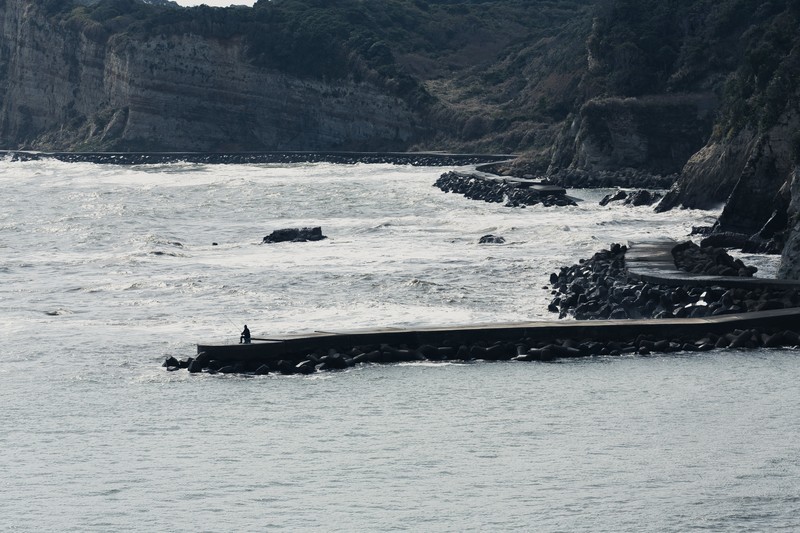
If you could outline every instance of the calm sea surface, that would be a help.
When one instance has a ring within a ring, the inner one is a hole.
[[[660,236],[685,238],[692,226],[708,224],[718,212],[682,210],[660,215],[647,208],[596,205],[606,191],[570,191],[583,200],[578,207],[511,209],[442,193],[431,185],[444,169],[377,165],[215,166],[182,164],[133,167],[0,160],[0,531],[688,531],[798,530],[800,524],[800,359],[796,350],[726,351],[658,357],[601,358],[554,363],[407,364],[363,367],[305,377],[253,377],[168,373],[159,366],[166,356],[190,357],[197,341],[236,341],[245,322],[256,336],[299,331],[548,319],[548,274],[614,243]],[[328,241],[261,246],[262,237],[277,228],[321,225]],[[477,245],[478,238],[489,233],[506,237],[506,245]],[[769,276],[776,266],[769,259],[744,257]]]

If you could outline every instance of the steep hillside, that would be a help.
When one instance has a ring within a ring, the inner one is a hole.
[[[753,235],[751,246],[757,247],[766,239],[775,239],[769,247],[781,246],[783,228],[776,228],[777,221],[787,219],[787,209],[793,199],[790,192],[800,144],[800,33],[800,4],[790,0],[698,0],[692,1],[612,0],[600,4],[587,45],[588,66],[581,84],[586,96],[554,154],[553,165],[585,170],[615,169],[628,166],[654,172],[680,172],[679,179],[658,207],[664,211],[678,206],[705,208],[726,204],[714,231]]]

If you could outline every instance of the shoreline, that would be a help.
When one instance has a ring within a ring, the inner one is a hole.
[[[253,152],[72,152],[16,150],[0,150],[0,157],[9,158],[13,161],[35,161],[45,159],[54,159],[64,162],[86,162],[100,164],[135,165],[144,164],[164,164],[182,162],[208,164],[289,164],[293,163],[382,164],[389,164],[419,166],[461,166],[472,165],[476,166],[512,160],[517,157],[512,154],[457,154],[442,152],[369,152],[347,151],[275,151]]]

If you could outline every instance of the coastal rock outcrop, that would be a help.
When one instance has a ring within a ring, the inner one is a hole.
[[[797,280],[800,279],[800,166],[795,166],[792,173],[790,184],[790,193],[791,199],[790,204],[787,210],[787,216],[788,236],[781,255],[781,263],[779,269],[779,275],[784,278]]]
[[[676,206],[699,208],[709,208],[726,203],[714,232],[738,232],[748,234],[759,232],[775,214],[776,208],[785,213],[790,201],[789,187],[794,166],[796,133],[800,127],[800,118],[795,111],[788,111],[775,126],[760,134],[745,130],[736,135],[733,139],[713,140],[687,163],[679,180],[656,209],[663,211]]]
[[[622,201],[625,206],[647,206],[652,205],[658,201],[662,196],[660,193],[642,189],[629,193],[622,190],[618,190],[614,193],[610,193],[600,200],[599,205],[605,206],[613,202],[617,202]]]
[[[322,232],[321,227],[304,227],[302,228],[289,228],[276,230],[264,237],[262,243],[268,244],[272,243],[289,242],[299,242],[320,241],[328,238]]]
[[[633,168],[659,175],[669,175],[679,172],[688,159],[706,142],[713,125],[713,114],[718,102],[712,94],[684,94],[680,95],[654,95],[631,98],[596,98],[588,101],[582,106],[576,119],[577,123],[572,159],[567,167],[592,171],[615,171],[622,168]],[[554,163],[565,160],[565,153],[555,153],[553,157]]]

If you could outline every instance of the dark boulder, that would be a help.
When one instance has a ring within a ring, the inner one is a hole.
[[[746,266],[741,260],[732,258],[724,248],[707,246],[702,248],[691,241],[686,241],[673,247],[672,253],[676,267],[681,270],[693,273],[717,276],[744,277],[751,277],[757,271],[757,267]]]
[[[662,198],[662,194],[651,192],[647,190],[638,190],[629,195],[625,200],[624,204],[631,206],[647,206],[652,205]]]
[[[502,244],[506,242],[504,237],[489,234],[481,237],[478,244]]]
[[[713,233],[701,240],[700,247],[717,247],[741,249],[745,246],[749,238],[748,234],[731,232],[721,232],[717,233]]]
[[[306,360],[299,363],[295,366],[296,372],[299,374],[308,375],[316,372],[316,363],[312,360]]]
[[[349,365],[347,360],[342,354],[338,353],[331,353],[333,354],[326,355],[320,358],[321,365],[320,366],[320,370],[342,370],[348,368]]]
[[[628,196],[626,192],[622,190],[618,190],[613,193],[607,194],[604,198],[600,200],[599,205],[605,206],[612,202],[625,200]]]
[[[322,234],[321,227],[305,227],[303,228],[291,228],[275,230],[271,234],[264,237],[262,243],[268,243],[293,242],[299,242],[318,241],[328,238]]]

